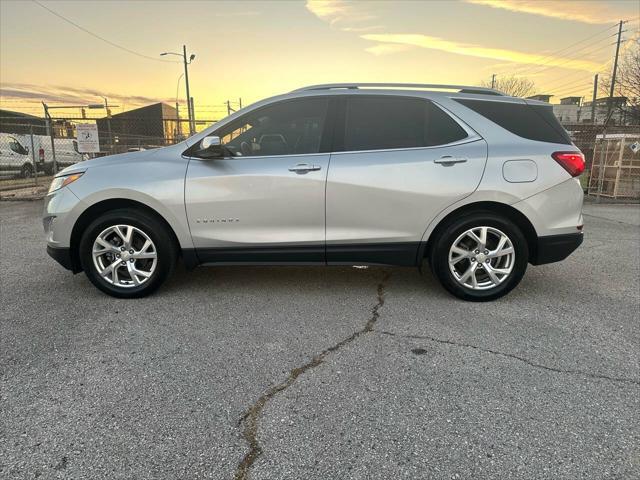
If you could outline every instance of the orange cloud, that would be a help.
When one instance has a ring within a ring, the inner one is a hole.
[[[365,13],[354,4],[340,0],[307,0],[306,7],[308,10],[319,18],[328,22],[333,26],[346,23],[355,23],[374,19],[377,17]],[[354,31],[354,27],[347,27],[345,30]],[[374,28],[380,28],[377,26]]]
[[[601,1],[576,0],[563,2],[543,0],[464,0],[468,3],[487,6],[495,8],[568,20],[592,24],[602,24],[613,23],[633,14],[632,10],[624,12],[612,5]],[[628,4],[634,4],[637,13],[637,4],[633,0]]]
[[[383,44],[398,44],[442,51],[463,55],[526,64],[554,66],[560,66],[567,68],[592,72],[599,70],[602,65],[598,63],[586,60],[578,60],[559,57],[544,57],[539,54],[534,54],[505,49],[485,47],[472,44],[460,43],[439,38],[420,34],[364,34],[361,38]],[[389,53],[388,49],[382,52]]]

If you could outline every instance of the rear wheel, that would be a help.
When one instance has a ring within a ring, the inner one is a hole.
[[[514,223],[507,219],[489,212],[475,212],[453,221],[438,233],[431,250],[430,261],[433,272],[448,291],[458,297],[470,301],[489,301],[503,296],[516,287],[524,275],[528,262],[528,245],[521,231]]]
[[[80,258],[83,269],[89,279],[97,288],[110,295],[121,298],[133,298],[145,296],[156,290],[170,274],[176,262],[176,250],[170,234],[162,223],[153,217],[135,210],[121,209],[104,214],[95,220],[85,231],[80,242]]]

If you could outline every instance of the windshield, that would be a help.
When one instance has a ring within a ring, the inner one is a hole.
[[[18,141],[18,140],[13,137],[10,137],[11,141],[9,142],[9,146],[12,151],[18,154],[23,155],[27,155],[29,152],[28,148],[25,147],[21,145]]]

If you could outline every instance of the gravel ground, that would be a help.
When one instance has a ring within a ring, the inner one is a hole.
[[[530,268],[520,286],[506,298],[487,304],[464,303],[447,295],[428,274],[401,268],[241,267],[201,268],[189,273],[179,271],[157,295],[137,301],[114,300],[101,294],[81,275],[71,275],[46,256],[40,222],[41,202],[1,202],[0,249],[0,478],[150,479],[241,478],[263,479],[514,478],[639,478],[640,470],[640,206],[585,205],[586,237],[583,246],[563,263]]]

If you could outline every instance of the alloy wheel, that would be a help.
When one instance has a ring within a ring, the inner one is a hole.
[[[92,256],[94,265],[99,275],[107,282],[118,287],[128,288],[140,286],[149,280],[155,271],[157,264],[157,250],[155,244],[147,234],[140,229],[131,225],[114,225],[105,229],[96,237],[92,249]]]
[[[466,288],[474,290],[487,290],[498,286],[508,278],[514,268],[515,260],[515,250],[511,240],[506,234],[496,228],[487,226],[477,226],[464,231],[453,243],[449,251],[448,261],[450,270],[457,282]]]

